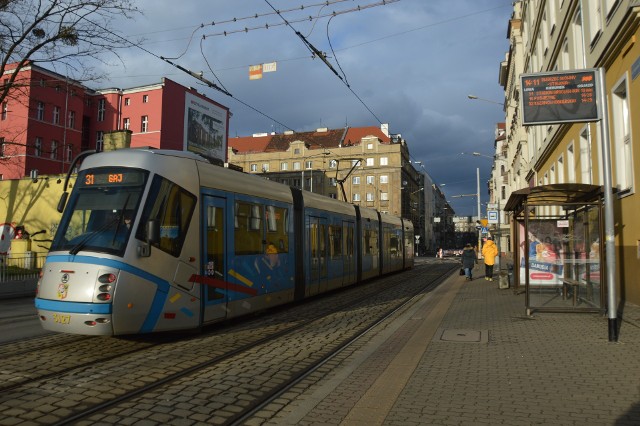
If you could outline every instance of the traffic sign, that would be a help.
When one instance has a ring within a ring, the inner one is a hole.
[[[481,229],[481,233],[484,234],[488,234],[488,227],[482,227]]]
[[[491,210],[487,212],[488,218],[488,223],[491,224],[498,224],[498,211],[492,210]]]

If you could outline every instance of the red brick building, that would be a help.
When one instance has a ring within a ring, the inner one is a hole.
[[[185,87],[167,78],[156,84],[126,89],[111,89],[95,90],[31,63],[19,71],[11,87],[10,94],[1,105],[0,116],[0,179],[16,179],[33,174],[58,174],[67,172],[74,157],[81,151],[93,149],[102,150],[105,134],[115,131],[130,130],[132,147],[148,147],[193,151],[222,162],[226,161],[229,112],[227,108],[198,93],[195,89]],[[0,80],[0,84],[7,85],[16,66],[9,66]]]

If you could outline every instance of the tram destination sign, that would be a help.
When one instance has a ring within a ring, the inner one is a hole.
[[[584,69],[586,70],[528,74],[521,74],[521,81],[523,116],[523,125],[554,124],[572,122],[600,121],[600,115],[597,100],[597,93],[598,75],[596,69]]]

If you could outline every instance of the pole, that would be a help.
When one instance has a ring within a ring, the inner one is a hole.
[[[478,221],[480,225],[482,225],[481,220],[481,215],[480,210],[481,206],[480,195],[480,175],[479,168],[477,168],[477,203]],[[481,228],[479,229],[478,230],[478,259],[482,259],[481,246],[482,237],[481,239],[482,232]]]
[[[615,283],[616,269],[615,238],[614,212],[613,207],[612,174],[611,167],[608,113],[605,86],[605,75],[604,68],[598,68],[599,73],[598,96],[601,115],[601,127],[600,125],[604,192],[604,224],[606,251],[607,305],[609,342],[618,342],[617,313],[617,303]]]

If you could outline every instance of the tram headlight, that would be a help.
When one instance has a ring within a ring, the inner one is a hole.
[[[104,293],[109,292],[109,293],[111,292],[113,288],[112,286],[107,284],[104,284],[99,287],[99,291]]]
[[[111,298],[111,294],[107,293],[101,293],[97,295],[97,299],[101,300],[102,301],[109,301]]]

